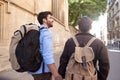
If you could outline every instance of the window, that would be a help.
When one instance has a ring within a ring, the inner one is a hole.
[[[115,22],[113,20],[112,24],[113,22],[113,27],[115,27]]]
[[[112,10],[113,16],[114,14],[114,7]]]
[[[117,11],[119,7],[119,5],[118,7],[119,3],[117,1],[116,6]]]
[[[119,25],[119,17],[116,18],[117,24],[117,28]]]
[[[58,20],[59,18],[59,0],[52,0],[52,10],[53,16],[57,18]]]
[[[52,12],[54,17],[58,19],[61,23],[63,23],[63,24],[69,24],[67,23],[68,20],[67,19],[69,18],[67,17],[68,15],[66,13],[68,13],[68,3],[67,3],[67,0],[52,0]],[[67,15],[67,16],[66,16]],[[65,21],[66,20],[66,21]]]
[[[111,18],[111,13],[109,13],[109,17]]]
[[[2,37],[2,32],[1,29],[2,31],[1,24],[1,14],[2,16],[1,7],[1,3],[0,6],[0,41]]]
[[[0,3],[0,42],[3,38],[3,5],[4,4]]]

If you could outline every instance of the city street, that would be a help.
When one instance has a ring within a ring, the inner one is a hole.
[[[110,65],[110,72],[107,80],[120,80],[120,60],[119,62],[120,58],[120,50],[107,50],[109,51]],[[33,80],[33,78],[29,75],[26,73],[18,73],[12,70],[8,70],[10,71],[6,71],[0,72],[0,80]],[[61,55],[57,54],[56,53],[55,58],[57,65],[58,65],[59,60],[59,56]]]
[[[119,51],[117,50],[109,50],[109,54],[110,62],[110,72],[108,78],[108,80],[120,80],[120,49]]]

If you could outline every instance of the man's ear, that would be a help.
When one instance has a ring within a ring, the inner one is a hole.
[[[46,19],[44,17],[43,19],[43,23],[46,23]]]

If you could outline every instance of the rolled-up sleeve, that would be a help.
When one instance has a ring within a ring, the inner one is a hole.
[[[43,38],[41,40],[41,46],[42,50],[41,48],[42,51],[41,51],[44,61],[45,64],[50,64],[54,63],[53,49],[53,42],[52,35],[51,31],[50,31],[46,29],[42,31],[44,32],[41,33],[41,37],[39,38]]]

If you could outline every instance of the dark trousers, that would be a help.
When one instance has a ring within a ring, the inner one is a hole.
[[[52,74],[50,72],[48,73],[36,74],[34,74],[32,75],[34,79],[35,80],[52,80]]]

